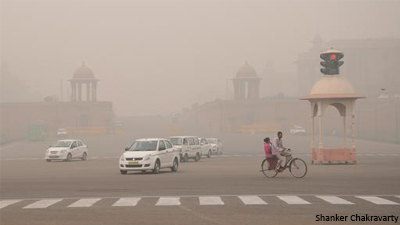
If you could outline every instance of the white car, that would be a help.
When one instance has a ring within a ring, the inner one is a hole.
[[[119,160],[119,167],[121,174],[127,174],[128,171],[140,171],[145,172],[149,170],[156,174],[163,168],[170,168],[172,172],[176,172],[178,170],[179,162],[179,153],[175,151],[171,142],[165,139],[155,138],[151,138],[149,139],[139,139],[135,140],[131,146],[126,148],[124,153],[121,156]]]
[[[223,146],[221,140],[218,138],[206,138],[207,142],[211,144],[211,146],[212,154],[217,155],[221,155],[223,152]]]
[[[199,138],[199,140],[201,148],[201,155],[203,156],[207,156],[205,157],[210,158],[212,154],[212,147],[210,143],[209,144],[205,138]]]
[[[71,161],[74,159],[79,159],[83,161],[87,160],[88,154],[88,148],[86,144],[82,141],[80,140],[60,140],[50,146],[46,152],[45,157],[46,161],[49,162],[53,160],[58,160]]]
[[[290,130],[290,134],[305,134],[306,132],[304,128],[300,126],[296,125],[294,125]]]
[[[188,162],[189,159],[195,159],[193,160],[197,162],[201,159],[201,148],[198,137],[194,136],[173,136],[168,138],[173,145],[174,145],[174,149],[178,151],[180,155],[180,159],[184,162]]]
[[[59,128],[57,131],[57,136],[61,136],[59,137],[63,136],[63,137],[67,136],[67,130],[64,128]]]

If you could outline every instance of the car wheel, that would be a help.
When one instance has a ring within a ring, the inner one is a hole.
[[[154,174],[158,174],[160,171],[160,162],[161,161],[157,160],[154,166],[153,172]]]
[[[195,159],[196,163],[197,162],[200,160],[200,156],[199,153],[197,153]]]
[[[50,159],[46,159],[47,162],[51,162],[51,160]]]
[[[211,158],[211,150],[209,150],[207,156],[207,158]]]
[[[178,165],[178,161],[177,158],[175,158],[173,163],[173,167],[171,167],[171,171],[173,172],[177,172],[179,164]]]
[[[187,154],[185,154],[183,158],[183,162],[188,162],[189,159]]]
[[[120,170],[120,173],[124,175],[127,174],[127,170]]]
[[[87,154],[88,153],[84,152],[81,159],[82,161],[86,161],[87,159]]]
[[[72,160],[72,156],[70,152],[67,156],[67,159],[64,161],[71,162]]]

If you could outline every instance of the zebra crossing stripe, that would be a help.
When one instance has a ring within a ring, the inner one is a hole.
[[[321,199],[332,204],[355,204],[351,202],[344,199],[340,198],[336,196],[316,196],[316,197]]]
[[[312,204],[309,202],[304,200],[299,197],[295,196],[276,196],[280,199],[285,202],[289,204]]]
[[[199,197],[199,201],[200,205],[224,205],[224,203],[220,197]]]
[[[136,206],[138,202],[139,202],[141,198],[121,198],[111,206]]]
[[[22,201],[23,200],[1,200],[0,203],[0,209],[1,209],[8,206]]]
[[[395,202],[382,198],[374,196],[355,196],[358,198],[371,202],[375,204],[382,205],[399,205],[399,203]]]
[[[64,199],[47,199],[43,200],[40,200],[31,204],[28,205],[22,208],[26,209],[35,209],[46,208],[54,204],[63,200]]]
[[[157,203],[155,204],[158,206],[166,206],[181,205],[180,198],[178,197],[160,197]]]
[[[100,200],[102,199],[100,198],[93,198],[89,199],[80,199],[73,203],[68,206],[69,207],[89,207],[93,205]]]
[[[342,198],[342,196],[324,195],[306,195],[318,198],[329,204],[336,205],[347,205],[364,204],[362,203],[355,203]],[[35,201],[21,208],[26,209],[43,209],[51,206],[66,199],[36,199]],[[400,201],[396,202],[391,200],[385,199],[386,195],[381,197],[373,196],[351,196],[371,203],[377,205],[400,205]],[[268,205],[268,203],[259,196],[253,195],[242,195],[236,196],[232,195],[224,196],[225,197],[234,197],[239,198],[244,205]],[[181,198],[190,197],[188,196],[170,196],[166,197],[158,197],[158,201],[154,204],[157,206],[177,206],[181,205]],[[301,205],[315,204],[305,200],[300,196],[295,196],[284,195],[280,196],[275,196],[284,202],[280,204]],[[222,199],[221,196],[197,196],[199,205],[226,205]],[[128,197],[124,198],[110,198],[116,200],[112,206],[136,206],[144,197]],[[103,198],[84,198],[82,199],[78,199],[66,207],[91,207]],[[0,200],[0,209],[7,207],[16,203],[30,199],[11,199],[9,200]],[[393,195],[388,197],[400,199],[400,195]],[[31,199],[32,202],[34,199]]]
[[[246,205],[265,205],[267,204],[264,200],[257,196],[238,196],[239,199]]]

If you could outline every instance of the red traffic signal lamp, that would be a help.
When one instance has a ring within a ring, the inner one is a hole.
[[[335,75],[339,74],[339,67],[343,65],[344,62],[339,60],[344,57],[344,54],[342,52],[332,49],[330,49],[320,54],[320,58],[325,61],[320,62],[322,63],[321,64],[324,68],[321,69],[321,72],[325,75]]]

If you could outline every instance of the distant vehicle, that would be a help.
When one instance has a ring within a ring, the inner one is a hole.
[[[180,158],[183,162],[188,162],[190,158],[195,160],[196,162],[200,160],[201,156],[201,152],[202,150],[199,142],[199,138],[195,136],[173,136],[168,138],[174,146],[174,149],[179,152]]]
[[[88,152],[88,148],[86,144],[82,141],[80,140],[60,140],[50,146],[46,152],[45,157],[46,161],[49,162],[53,160],[58,160],[71,161],[74,159],[79,159],[83,161],[87,160]]]
[[[64,128],[59,128],[57,131],[57,136],[67,136],[67,130]]]
[[[385,93],[381,93],[378,97],[380,99],[387,99],[391,97],[389,95]]]
[[[29,124],[28,125],[26,131],[26,136],[29,141],[35,141],[46,140],[48,137],[48,124],[43,121],[35,121]]]
[[[300,126],[296,125],[294,125],[290,130],[290,134],[305,134],[306,132],[304,128]]]
[[[203,156],[207,156],[205,157],[210,158],[212,154],[212,147],[210,143],[208,143],[208,141],[204,138],[199,138],[199,140],[201,148],[201,155]]]
[[[114,121],[113,126],[113,132],[117,134],[124,132],[123,131],[123,126],[121,121]]]
[[[124,153],[121,156],[119,160],[119,167],[121,174],[127,174],[128,171],[138,171],[147,172],[145,171],[150,170],[155,174],[159,173],[161,168],[170,168],[172,172],[176,172],[178,170],[179,162],[179,155],[177,151],[175,151],[171,142],[165,139],[155,138],[149,139],[139,139],[135,140],[131,146],[126,148]]]
[[[206,138],[207,142],[211,144],[212,155],[213,154],[215,155],[219,155],[223,154],[223,145],[220,139],[218,138]]]

